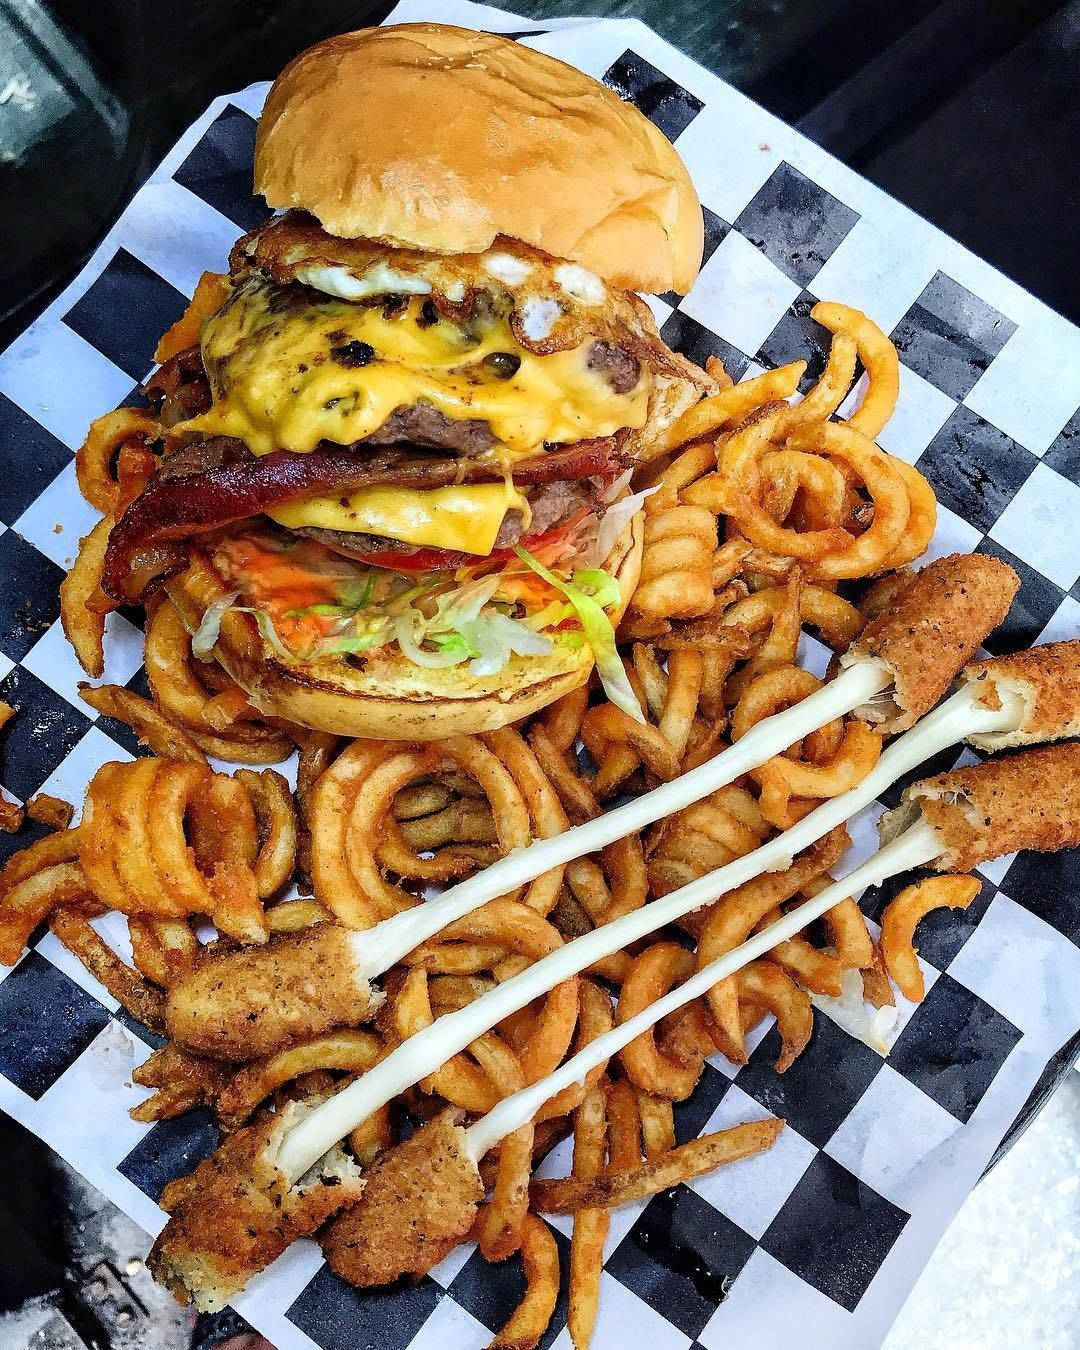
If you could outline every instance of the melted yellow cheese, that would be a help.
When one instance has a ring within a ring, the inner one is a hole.
[[[603,376],[587,367],[588,345],[540,357],[519,346],[505,319],[491,318],[470,332],[450,322],[419,323],[423,301],[415,298],[398,317],[388,317],[381,306],[287,292],[258,280],[246,284],[202,329],[202,351],[215,398],[210,411],[185,424],[185,429],[239,437],[258,455],[278,449],[309,451],[321,440],[347,445],[377,430],[397,408],[425,401],[451,419],[482,419],[489,424],[505,458],[516,458],[539,450],[545,442],[568,442],[609,435],[621,428],[643,426],[647,413],[650,379],[647,368],[630,394],[617,395]],[[483,359],[504,352],[521,361],[515,373],[503,380]],[[365,343],[372,351],[366,365],[349,365],[340,354],[351,343]]]
[[[286,528],[310,527],[370,533],[412,544],[487,555],[491,552],[505,514],[510,508],[528,514],[528,504],[521,493],[505,483],[462,486],[451,486],[427,490],[375,487],[336,497],[321,498],[287,504],[268,513]]]

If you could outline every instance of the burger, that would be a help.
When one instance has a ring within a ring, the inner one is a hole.
[[[234,246],[227,276],[204,276],[190,309],[158,351],[167,357],[147,384],[164,433],[157,471],[111,529],[103,585],[116,602],[138,602],[163,585],[190,629],[195,655],[218,660],[265,714],[343,735],[426,739],[491,730],[535,711],[599,673],[610,698],[640,718],[613,634],[638,578],[642,545],[641,495],[632,486],[635,461],[682,411],[713,387],[710,378],[664,345],[640,292],[687,291],[701,261],[703,216],[687,171],[669,141],[638,111],[577,69],[504,38],[430,23],[365,30],[328,39],[297,57],[273,84],[258,126],[254,184],[275,214]]]

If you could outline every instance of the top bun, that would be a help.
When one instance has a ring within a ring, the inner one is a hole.
[[[671,144],[651,122],[599,82],[554,58],[500,36],[424,22],[363,30],[326,39],[296,57],[274,82],[260,120],[255,155],[255,186],[270,206],[306,209],[331,234],[444,253],[484,251],[500,233],[590,268],[615,286],[644,291],[688,290],[699,268],[703,244],[703,214],[687,170]]]

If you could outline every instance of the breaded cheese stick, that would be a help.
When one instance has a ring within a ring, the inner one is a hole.
[[[973,734],[969,739],[977,748],[990,751],[1048,742],[1080,736],[1080,639],[1041,645],[1009,656],[972,663],[963,672],[963,682],[985,707],[996,707],[1001,699],[1012,696],[1020,699],[1023,709],[1022,719],[1014,730]]]
[[[855,709],[855,714],[889,734],[907,730],[940,699],[952,683],[958,671],[975,655],[986,636],[1003,621],[1020,585],[1014,570],[991,556],[976,554],[954,554],[933,562],[896,591],[886,611],[870,621],[839,662],[846,669],[874,659],[884,663],[893,677],[891,697],[881,695]]]
[[[356,934],[334,923],[319,923],[308,929],[274,938],[272,944],[210,953],[189,974],[175,984],[167,1005],[167,1022],[172,1039],[200,1053],[238,1062],[260,1058],[281,1049],[287,1042],[308,1040],[336,1026],[356,1026],[370,1019],[384,1000],[384,994],[357,970]]]
[[[1021,846],[1050,851],[1080,843],[1080,782],[1080,745],[1036,751],[931,779],[908,790],[909,826],[866,862],[759,934],[716,960],[632,1018],[599,1037],[548,1076],[510,1096],[466,1129],[449,1111],[423,1126],[409,1141],[382,1155],[367,1173],[368,1183],[358,1203],[335,1219],[321,1239],[328,1262],[338,1274],[361,1287],[389,1283],[404,1273],[421,1276],[469,1233],[484,1193],[478,1162],[507,1135],[528,1121],[556,1094],[608,1060],[644,1032],[798,931],[850,895],[914,866],[927,865],[940,872],[968,868]],[[565,1212],[574,1206],[560,1202],[566,1183],[533,1182],[533,1200],[544,1212]],[[1059,798],[1045,797],[1046,811],[1034,813],[1026,799],[1033,788],[1067,794]],[[962,802],[977,803],[982,816],[974,829]],[[602,1203],[602,1185],[592,1203]],[[427,1160],[437,1156],[437,1171]]]
[[[1051,746],[945,773],[906,788],[898,807],[884,815],[879,825],[882,839],[889,842],[919,819],[932,831],[939,851],[935,866],[942,871],[967,872],[986,859],[1021,850],[1054,851],[1076,844],[1076,822],[1080,815],[1080,744]]]
[[[292,1102],[277,1114],[263,1113],[255,1123],[231,1135],[188,1176],[167,1185],[160,1204],[171,1214],[148,1259],[148,1267],[156,1279],[168,1288],[182,1305],[192,1301],[202,1311],[217,1311],[258,1272],[266,1267],[296,1239],[309,1236],[342,1208],[357,1201],[364,1185],[359,1168],[339,1146],[329,1151],[307,1175],[295,1183],[283,1175],[277,1161],[282,1138],[313,1106],[307,1102]]]
[[[217,957],[175,984],[168,994],[167,1019],[171,1038],[198,1053],[239,1062],[269,1052],[300,1036],[310,1036],[365,1016],[357,1008],[377,1006],[370,982],[459,917],[532,880],[550,868],[590,853],[681,809],[742,775],[831,719],[856,708],[860,716],[908,726],[933,706],[986,636],[1000,623],[1019,584],[1016,573],[996,559],[975,555],[955,555],[933,562],[900,590],[893,605],[872,621],[861,649],[847,654],[847,668],[833,681],[794,707],[761,721],[742,738],[701,767],[591,821],[508,856],[425,905],[406,910],[367,930],[350,934],[326,924],[297,939],[277,939],[255,952]],[[931,754],[974,729],[1009,728],[1008,716],[983,726],[970,716],[970,698],[962,718],[933,723],[914,758],[885,754],[867,784],[875,785],[869,798]],[[846,814],[810,817],[795,849],[808,846],[865,803],[849,793],[833,802],[846,804]],[[302,977],[304,960],[336,968],[337,979],[308,992]],[[913,641],[915,606],[923,616],[927,634]],[[714,892],[689,907],[715,898]]]

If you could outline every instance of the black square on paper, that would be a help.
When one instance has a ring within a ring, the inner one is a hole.
[[[958,405],[918,459],[917,467],[929,480],[942,504],[985,533],[991,529],[1035,467],[1037,461],[1033,455],[966,406]]]
[[[920,921],[915,933],[915,945],[918,955],[940,972],[946,969],[977,927],[996,893],[996,888],[989,882],[977,877],[982,888],[965,910],[942,908],[933,911]],[[861,896],[860,905],[868,916],[879,923],[885,907],[906,887],[933,874],[920,870],[891,878],[881,885],[870,888]]]
[[[28,847],[53,831],[37,822],[27,819],[19,831],[13,834],[0,830],[0,867],[4,866],[10,857]],[[0,771],[4,762],[4,734],[0,731]],[[2,783],[2,774],[0,774],[0,783]]]
[[[892,335],[903,363],[945,393],[958,400],[964,399],[1016,329],[1016,324],[947,275],[939,271],[894,329]]]
[[[11,525],[55,478],[71,459],[71,450],[7,397],[0,392],[0,455],[4,468],[0,481],[0,521]],[[10,575],[1,568],[0,575]]]
[[[17,712],[0,733],[0,764],[4,785],[23,801],[35,793],[66,757],[90,727],[90,720],[30,672],[17,665],[0,684],[0,698],[10,704]]]
[[[35,950],[30,952],[0,983],[0,1023],[5,1029],[0,1041],[0,1072],[36,1101],[63,1074],[110,1021],[110,1014],[96,999]]]
[[[873,1190],[827,1154],[819,1153],[811,1162],[761,1240],[761,1247],[801,1279],[848,1311],[853,1311],[905,1226],[909,1215]]]
[[[757,1246],[755,1240],[690,1188],[682,1185],[654,1197],[607,1262],[606,1270],[692,1339],[698,1335],[714,1313]]]
[[[705,265],[728,233],[731,227],[729,223],[707,207],[703,206],[704,230],[704,240],[701,267]]]
[[[987,538],[977,546],[976,552],[999,559],[1014,569],[1020,578],[1020,588],[1004,621],[984,641],[985,648],[996,656],[1026,649],[1035,643],[1063,601],[1064,593],[1060,587],[996,542]]]
[[[434,1310],[444,1294],[427,1275],[415,1283],[403,1279],[388,1287],[358,1290],[324,1264],[287,1311],[287,1317],[324,1350],[398,1350],[409,1344]]]
[[[118,1166],[117,1170],[153,1200],[158,1200],[166,1183],[189,1174],[215,1150],[221,1134],[213,1123],[208,1108],[199,1108],[174,1118],[156,1122]]]
[[[263,223],[269,215],[264,199],[253,195],[252,167],[257,122],[248,113],[229,104],[211,125],[173,177],[176,181],[213,207],[243,230],[248,231]]]
[[[27,654],[60,615],[59,587],[66,573],[61,568],[13,530],[8,530],[0,534],[0,577],[14,583],[0,586],[0,650],[12,660],[18,661]]]
[[[119,746],[135,757],[147,757],[154,754],[145,743],[141,742],[133,729],[127,724],[111,717],[99,716],[94,725]],[[145,666],[141,666],[126,683],[125,687],[146,699],[152,698]]]
[[[735,220],[734,227],[777,266],[791,280],[802,286],[809,284],[859,219],[859,214],[791,165],[782,161]]]
[[[524,1296],[526,1284],[521,1257],[516,1255],[505,1261],[489,1264],[476,1249],[452,1281],[448,1291],[455,1301],[492,1332],[498,1331],[510,1317]],[[549,1225],[549,1230],[557,1243],[560,1268],[560,1289],[551,1320],[537,1350],[547,1350],[566,1324],[569,1276],[569,1239]]]
[[[1046,463],[1071,482],[1080,485],[1080,409],[1078,409],[1046,452],[1043,458]]]
[[[132,1035],[155,1051],[164,1047],[168,1042],[168,1036],[151,1031],[124,1008],[119,1008],[113,1015],[115,1021],[123,1025]]]
[[[749,1063],[738,1072],[736,1083],[771,1113],[783,1119],[802,1136],[820,1147],[825,1145],[862,1096],[882,1066],[882,1058],[868,1046],[850,1036],[828,1017],[816,1016],[812,1036],[805,1050],[783,1075],[773,1067],[782,1047],[776,1028],[772,1027],[751,1055]]]
[[[1069,849],[1054,853],[1020,852],[1012,863],[1001,884],[1002,891],[1017,903],[1047,923],[1080,947],[1080,850]]]
[[[889,1058],[891,1066],[961,1122],[968,1120],[1021,1036],[1021,1032],[999,1012],[944,972],[938,977],[895,1043]]]
[[[720,358],[728,375],[736,382],[741,378],[751,359],[747,355],[677,308],[661,326],[661,335],[668,346],[684,355],[696,364],[703,368],[708,357],[715,356]]]
[[[706,1063],[696,1088],[689,1098],[682,1102],[674,1103],[673,1112],[676,1141],[679,1145],[689,1142],[702,1134],[706,1125],[731,1085],[731,1080],[711,1065]]]
[[[832,333],[809,316],[818,299],[805,289],[792,304],[765,341],[755,357],[757,363],[766,368],[777,368],[798,360],[806,361],[806,369],[799,383],[799,390],[805,394],[820,377],[825,367],[832,340]]]
[[[635,52],[628,50],[612,64],[603,77],[603,82],[621,97],[631,103],[657,126],[669,140],[674,141],[689,125],[704,106],[702,100],[686,90]]]
[[[142,262],[121,248],[97,279],[64,317],[65,323],[134,380],[140,380],[153,367],[153,353],[161,336],[184,312],[188,301],[178,290]]]

